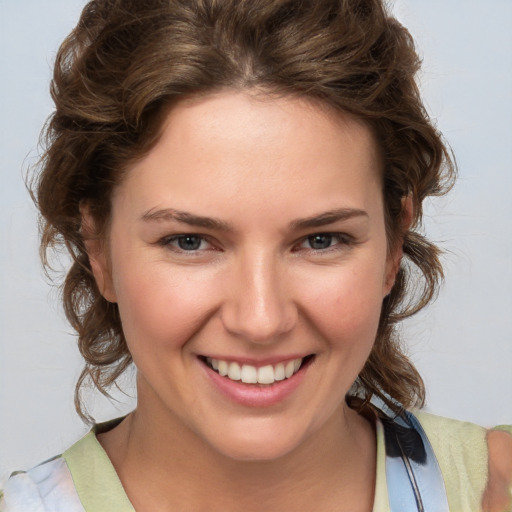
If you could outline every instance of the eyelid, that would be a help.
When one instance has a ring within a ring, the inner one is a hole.
[[[187,254],[191,255],[204,252],[210,250],[219,250],[212,241],[210,237],[206,235],[198,233],[175,233],[177,234],[167,235],[162,237],[156,241],[156,244],[174,251],[181,254]],[[206,249],[186,250],[182,249],[176,245],[174,245],[171,243],[187,237],[200,238],[202,242],[205,242],[211,246]]]
[[[311,233],[301,238],[294,246],[294,248],[298,247],[300,250],[300,246],[306,242],[310,239],[317,236],[329,236],[333,238],[333,239],[337,239],[337,243],[324,249],[303,248],[312,252],[319,253],[336,250],[339,250],[341,246],[342,248],[356,244],[356,239],[352,236],[344,232],[336,232],[322,231],[318,232]]]
[[[345,232],[340,232],[321,231],[317,232],[313,232],[302,237],[293,245],[292,252],[296,252],[299,250],[304,250],[319,253],[339,250],[358,243],[355,237]],[[211,250],[217,251],[222,249],[219,243],[213,240],[211,236],[200,233],[182,233],[164,235],[153,244],[161,246],[182,254],[187,253],[190,255],[201,253]],[[209,247],[202,249],[196,249],[188,250],[182,249],[172,243],[187,237],[199,238],[203,242],[207,243]],[[300,247],[310,239],[317,236],[328,236],[333,238],[334,244],[324,249],[317,249],[310,247]]]

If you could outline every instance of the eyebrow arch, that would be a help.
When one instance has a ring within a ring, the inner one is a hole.
[[[295,220],[289,224],[290,230],[299,230],[317,227],[319,227],[333,223],[350,219],[356,217],[363,217],[370,218],[367,212],[361,209],[343,208],[332,210],[314,216]]]
[[[215,218],[196,215],[191,213],[170,208],[158,210],[148,210],[141,218],[144,222],[157,221],[175,221],[197,227],[208,229],[223,231],[228,231],[232,230],[232,226],[226,222]]]
[[[208,229],[224,231],[233,231],[232,225],[222,220],[215,218],[196,215],[191,213],[170,208],[156,210],[150,210],[143,214],[141,219],[145,222],[158,221],[175,221],[197,227]],[[323,226],[340,221],[347,220],[356,217],[364,217],[369,218],[367,212],[359,209],[343,208],[332,210],[314,216],[292,221],[289,225],[289,230],[299,230]]]

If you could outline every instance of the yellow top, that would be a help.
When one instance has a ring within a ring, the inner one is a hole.
[[[431,443],[439,463],[446,487],[450,512],[480,512],[482,496],[487,482],[487,456],[486,429],[474,424],[436,416],[421,412],[415,412]],[[113,510],[124,512],[134,512],[110,461],[98,442],[94,433],[90,431],[88,435],[63,454],[70,470],[79,496],[86,511]],[[390,512],[385,469],[385,443],[382,425],[377,423],[377,458],[376,485],[373,512]],[[90,471],[94,466],[98,471]]]
[[[111,428],[116,422],[111,422],[98,426],[61,455],[28,471],[15,474],[7,481],[3,500],[0,492],[0,512],[14,512],[32,510],[65,510],[69,512],[135,512],[125,492],[111,461],[97,440],[96,433]],[[487,483],[488,467],[488,454],[485,429],[473,424],[440,417],[420,412],[415,412],[435,452],[445,483],[450,512],[481,512],[481,501]],[[385,469],[386,459],[383,426],[377,423],[377,451],[376,484],[373,512],[390,512]],[[512,433],[511,425],[497,428]]]
[[[486,438],[487,430],[475,424],[439,417],[424,413],[418,413],[417,417],[424,429],[436,455],[445,483],[450,511],[457,512],[480,512],[482,497],[487,483],[488,471],[488,452]]]

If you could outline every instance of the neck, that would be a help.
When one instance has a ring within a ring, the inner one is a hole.
[[[235,460],[219,453],[174,417],[158,418],[152,421],[142,405],[113,430],[100,436],[100,441],[109,455],[131,501],[138,512],[149,510],[234,511],[258,512],[269,510],[330,510],[371,511],[373,502],[376,456],[375,435],[371,424],[344,404],[320,430],[291,452],[277,459],[260,461]]]

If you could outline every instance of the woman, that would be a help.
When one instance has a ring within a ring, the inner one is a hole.
[[[137,369],[138,406],[127,418],[98,426],[64,455],[10,480],[5,489],[5,510],[27,510],[31,499],[50,510],[320,510],[507,510],[512,440],[505,432],[487,433],[479,427],[407,412],[423,404],[424,390],[419,374],[400,350],[394,325],[430,302],[442,275],[437,248],[417,232],[425,197],[444,193],[454,177],[450,156],[423,109],[413,77],[419,65],[409,34],[375,1],[204,1],[162,2],[99,1],[88,4],[77,27],[60,49],[52,88],[57,110],[48,128],[49,145],[34,189],[44,223],[43,250],[63,241],[75,260],[64,285],[64,305],[86,362],[75,396],[79,412],[86,418],[79,392],[88,379],[105,392],[133,361]]]

